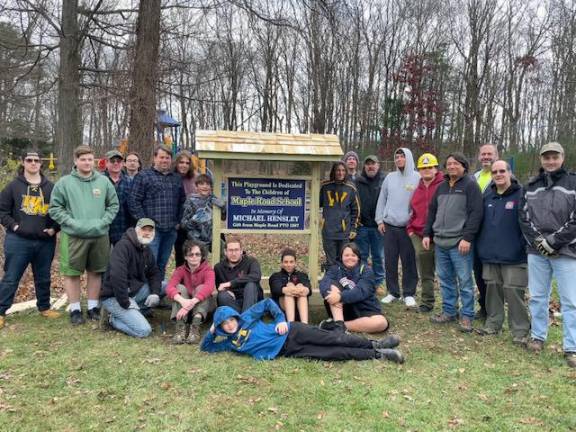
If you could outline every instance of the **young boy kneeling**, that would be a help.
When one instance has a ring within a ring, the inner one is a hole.
[[[296,270],[296,253],[293,249],[287,248],[282,251],[281,258],[281,271],[275,273],[270,276],[269,281],[270,290],[272,299],[283,309],[289,322],[295,321],[297,309],[300,321],[304,323],[308,323],[308,298],[311,294],[311,285],[307,274]]]
[[[203,351],[212,352],[234,351],[251,356],[259,360],[270,360],[279,356],[325,360],[355,360],[384,359],[403,364],[404,358],[400,351],[393,349],[401,342],[398,336],[392,335],[380,340],[371,340],[358,336],[345,333],[324,330],[299,322],[287,323],[283,313],[273,300],[266,299],[257,303],[241,314],[230,307],[224,306],[217,308],[214,317],[214,322],[200,346]],[[273,317],[273,323],[266,323],[262,319],[267,312]]]

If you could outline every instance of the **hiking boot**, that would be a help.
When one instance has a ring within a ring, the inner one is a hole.
[[[110,315],[108,311],[104,308],[102,308],[101,311],[100,317],[99,328],[104,331],[108,331],[113,329],[112,325],[110,321]]]
[[[388,295],[381,299],[381,303],[385,304],[389,304],[393,302],[401,300],[400,299],[400,297],[397,297],[391,294],[388,294]]]
[[[400,364],[404,363],[404,357],[402,353],[398,350],[394,349],[376,349],[376,358],[382,360],[387,360],[396,363]]]
[[[199,343],[201,338],[200,333],[199,327],[191,324],[188,336],[186,338],[185,342],[188,344],[197,344]]]
[[[418,305],[417,304],[415,300],[414,297],[410,296],[408,296],[404,298],[404,300],[405,306],[408,308],[414,308]]]
[[[526,337],[514,336],[512,342],[515,345],[523,347],[526,347],[527,343],[527,337]]]
[[[440,324],[443,324],[451,322],[456,321],[456,317],[454,316],[450,316],[444,313],[440,313],[442,314],[435,315],[429,318],[432,323]]]
[[[491,336],[498,335],[502,332],[499,330],[498,330],[490,328],[485,327],[485,328],[476,329],[475,332],[481,336]]]
[[[420,304],[418,308],[418,312],[423,313],[429,313],[433,311],[433,308],[434,307],[423,304]]]
[[[394,348],[399,345],[400,341],[401,341],[400,336],[396,335],[390,335],[382,339],[372,341],[372,342],[374,349],[381,349]]]
[[[172,338],[172,342],[175,344],[184,344],[190,328],[190,325],[183,322],[179,320],[176,324],[176,332]]]
[[[2,329],[5,325],[5,316],[1,315],[0,316],[0,329]]]
[[[95,308],[89,309],[87,312],[87,314],[88,320],[93,321],[97,321],[99,322],[101,317],[100,316],[100,308],[96,307]]]
[[[566,362],[568,367],[575,368],[576,368],[576,352],[566,352],[565,355]]]
[[[347,331],[344,321],[336,321],[331,318],[329,318],[320,322],[318,326],[320,329],[330,331],[338,331],[344,333]]]
[[[462,317],[459,323],[459,330],[464,333],[471,333],[473,330],[472,321],[468,318],[464,317],[463,319]]]
[[[40,315],[48,319],[55,319],[60,317],[61,315],[60,313],[54,310],[50,309],[46,310],[40,311]]]
[[[538,353],[542,352],[542,351],[544,347],[544,341],[537,339],[532,338],[529,342],[528,342],[526,347],[528,351],[538,354]]]
[[[74,310],[70,312],[70,321],[72,325],[80,325],[85,323],[85,320],[82,314],[82,310]]]

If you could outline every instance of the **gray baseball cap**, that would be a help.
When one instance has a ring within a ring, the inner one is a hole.
[[[149,226],[155,228],[155,223],[152,219],[148,218],[142,218],[137,221],[136,227],[141,228],[147,226]]]
[[[560,143],[556,142],[550,142],[546,144],[540,149],[540,150],[539,154],[542,155],[547,152],[555,152],[559,153],[564,154],[564,150]]]

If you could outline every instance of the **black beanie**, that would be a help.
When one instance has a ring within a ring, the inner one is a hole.
[[[463,165],[466,174],[469,170],[469,163],[465,155],[459,152],[454,152],[452,153],[451,153],[447,156],[446,161],[451,157],[461,164]],[[446,168],[446,164],[445,162],[445,166]]]

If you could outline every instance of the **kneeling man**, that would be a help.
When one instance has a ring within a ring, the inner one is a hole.
[[[103,309],[110,314],[109,322],[112,327],[130,336],[143,338],[150,335],[152,329],[141,310],[157,306],[160,300],[161,286],[162,277],[153,254],[148,246],[154,240],[155,230],[155,224],[153,220],[148,218],[141,218],[137,223],[136,228],[129,228],[112,250],[109,265],[104,277],[101,297]]]

